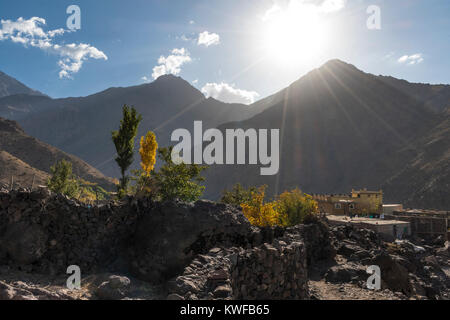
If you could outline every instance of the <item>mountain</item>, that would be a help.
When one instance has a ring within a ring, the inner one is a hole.
[[[0,71],[0,98],[3,97],[11,95],[19,94],[38,95],[44,95],[38,91],[29,88],[22,83],[15,79]]]
[[[9,112],[8,118],[16,119],[29,134],[66,152],[76,155],[110,176],[119,177],[119,171],[115,162],[115,149],[111,140],[111,131],[118,129],[123,104],[134,105],[144,119],[140,127],[139,137],[149,130],[155,131],[160,146],[170,145],[170,134],[179,127],[192,131],[194,120],[203,120],[203,129],[218,127],[224,132],[228,128],[281,129],[280,171],[276,176],[260,176],[260,166],[242,165],[211,166],[206,172],[206,198],[217,199],[223,190],[238,182],[248,185],[268,184],[271,195],[299,186],[307,193],[342,193],[358,188],[385,189],[385,202],[401,202],[411,207],[445,209],[450,208],[450,199],[448,195],[449,149],[449,134],[448,85],[433,85],[412,83],[390,77],[368,74],[345,62],[332,60],[301,78],[285,89],[249,106],[223,103],[211,98],[206,99],[202,93],[181,78],[170,75],[164,76],[149,84],[124,88],[111,88],[88,97],[54,99],[23,94],[0,99],[0,112]],[[137,156],[133,168],[140,166]]]
[[[12,181],[15,186],[28,187],[41,185],[45,185],[47,179],[50,177],[48,173],[42,171],[34,168],[30,166],[30,165],[15,157],[5,151],[0,151],[0,186],[11,186]],[[14,179],[11,181],[11,177]]]
[[[332,60],[320,68],[312,71],[285,89],[259,104],[274,103],[264,111],[248,120],[226,124],[219,128],[224,134],[227,129],[280,129],[280,170],[276,176],[260,176],[260,166],[248,165],[232,165],[212,166],[206,174],[206,197],[217,198],[221,191],[238,182],[248,185],[269,185],[268,193],[272,195],[298,186],[307,193],[347,193],[353,188],[363,188],[380,189],[389,182],[389,189],[392,193],[386,193],[386,201],[400,202],[407,199],[418,189],[418,185],[411,185],[411,176],[405,171],[408,165],[411,171],[416,172],[416,167],[412,166],[414,159],[422,159],[425,164],[432,166],[434,160],[442,164],[443,168],[434,168],[438,173],[449,168],[448,161],[439,162],[441,155],[434,149],[436,153],[431,155],[427,147],[433,140],[432,136],[435,129],[442,119],[422,101],[406,93],[376,76],[362,72],[353,66],[338,60]],[[450,207],[450,196],[442,200],[442,194],[432,207],[445,208]],[[443,129],[435,133],[448,141],[448,124],[443,123]],[[415,198],[408,203],[421,206],[426,204]],[[445,186],[445,181],[436,182],[436,188]],[[394,191],[398,187],[403,187],[402,191]],[[400,172],[405,172],[404,176],[399,176]]]
[[[224,103],[211,98],[205,98],[203,94],[183,79],[170,75],[159,77],[154,83],[124,88],[111,88],[99,93],[85,97],[42,100],[34,104],[31,97],[23,97],[27,101],[22,101],[21,105],[40,112],[24,113],[16,119],[27,132],[33,136],[71,154],[77,155],[109,176],[119,176],[119,170],[114,160],[116,152],[111,139],[111,132],[118,129],[122,115],[122,108],[124,104],[135,106],[136,110],[144,117],[139,129],[139,136],[143,136],[149,130],[155,131],[160,146],[169,146],[171,134],[175,129],[182,128],[192,129],[194,120],[202,120],[205,127],[215,127],[226,122],[243,120],[255,114],[255,110],[245,105]],[[135,161],[135,168],[139,165],[139,161]]]
[[[0,117],[16,120],[27,116],[33,113],[37,112],[41,112],[47,109],[51,104],[52,99],[46,96],[33,95],[23,94],[16,94],[0,98]]]
[[[392,86],[422,102],[428,107],[434,111],[438,112],[445,112],[446,110],[450,110],[450,85],[443,85],[445,84],[436,85],[417,83],[411,83],[405,80],[401,80],[388,76],[380,76],[379,78],[386,83]]]
[[[383,185],[383,189],[393,199],[401,199],[404,204],[408,207],[448,210],[450,206],[450,110],[443,114],[443,120],[431,129],[430,133],[420,138],[417,143],[420,147],[417,155],[408,161],[406,165],[400,170]]]
[[[74,174],[88,181],[97,183],[101,186],[108,190],[114,190],[113,180],[105,176],[82,160],[76,157],[63,152],[26,134],[19,126],[16,122],[0,118],[0,150],[1,154],[0,161],[0,182],[7,183],[11,182],[11,176],[13,176],[13,180],[19,184],[24,183],[24,186],[31,186],[34,174],[36,184],[44,182],[51,168],[58,160],[64,159],[72,162]]]

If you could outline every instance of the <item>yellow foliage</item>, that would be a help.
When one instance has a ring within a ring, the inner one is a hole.
[[[252,192],[250,199],[241,204],[243,212],[247,219],[254,225],[260,227],[280,226],[287,227],[294,226],[303,223],[309,218],[317,215],[318,211],[318,203],[309,195],[305,194],[298,189],[293,190],[289,192],[285,192],[278,197],[276,201],[270,202],[264,202],[265,193],[267,186],[263,186]]]
[[[275,209],[276,202],[270,203],[264,203],[265,193],[266,186],[261,186],[256,192],[252,192],[251,198],[248,202],[241,204],[242,209],[244,214],[250,222],[252,224],[259,227],[265,227],[274,226],[278,224],[279,220],[279,213]]]
[[[296,225],[300,224],[304,222],[306,218],[316,215],[319,211],[318,207],[318,203],[309,195],[305,194],[299,189],[295,189],[290,192],[286,191],[278,197],[278,201],[276,203],[276,209],[280,215],[280,224],[287,227]]]
[[[141,166],[145,174],[149,176],[151,172],[154,168],[156,161],[156,153],[158,146],[154,132],[149,131],[145,137],[141,137],[140,146]]]

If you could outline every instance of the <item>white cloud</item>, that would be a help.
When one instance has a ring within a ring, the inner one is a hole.
[[[195,23],[195,21],[194,20],[190,20],[189,23],[190,25],[194,25]]]
[[[199,81],[197,80],[199,79],[196,79],[191,82],[195,85],[197,85]]]
[[[177,35],[177,39],[181,39],[180,40],[188,42],[188,41],[195,40],[191,38],[191,37],[184,34],[178,37]]]
[[[419,64],[423,62],[424,60],[423,55],[419,53],[411,55],[405,55],[399,58],[398,61],[399,63],[411,65]]]
[[[262,18],[265,21],[270,20],[274,18],[279,14],[285,10],[287,10],[292,13],[299,12],[303,12],[305,8],[306,8],[317,13],[323,13],[323,14],[340,11],[346,7],[347,0],[273,0],[273,5],[267,10]]]
[[[60,29],[51,30],[46,32],[42,27],[46,24],[46,20],[38,17],[33,17],[27,20],[20,17],[17,21],[5,20],[0,20],[0,41],[5,40],[10,40],[15,43],[20,43],[26,47],[29,46],[38,48],[59,56],[61,59],[57,62],[61,69],[59,73],[59,78],[71,78],[72,74],[79,72],[84,62],[90,58],[95,59],[101,59],[108,60],[107,56],[101,51],[96,48],[84,43],[74,44],[76,43],[60,45],[54,43],[54,37],[71,31]]]
[[[339,11],[345,8],[347,0],[324,0],[320,6],[321,11],[328,13],[328,12],[332,12]]]
[[[235,103],[250,104],[254,102],[259,96],[258,92],[252,91],[248,91],[240,89],[234,88],[234,85],[230,85],[222,82],[223,83],[208,83],[200,90],[208,97],[212,97],[218,100],[229,103]]]
[[[220,37],[218,34],[214,33],[210,33],[207,31],[203,31],[205,32],[200,33],[198,39],[198,45],[203,45],[207,47],[211,46],[212,45],[216,45],[220,44]]]
[[[172,74],[177,75],[181,72],[181,68],[183,64],[193,61],[192,60],[189,53],[184,47],[180,49],[173,49],[170,55],[166,57],[162,56],[158,59],[158,65],[154,67],[152,75],[153,79],[156,79],[163,75],[168,74]]]

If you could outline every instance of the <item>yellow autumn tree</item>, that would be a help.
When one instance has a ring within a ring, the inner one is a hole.
[[[279,213],[275,209],[276,203],[272,202],[266,203],[264,202],[266,186],[261,186],[256,192],[252,192],[251,199],[241,205],[244,214],[247,218],[251,224],[260,227],[268,227],[277,225],[279,221]]]
[[[141,166],[143,171],[146,176],[149,176],[151,172],[154,168],[156,161],[156,152],[158,147],[158,143],[157,143],[155,134],[149,130],[145,137],[141,137],[140,146]]]
[[[293,189],[295,190],[285,192],[279,196],[275,207],[279,215],[279,221],[280,225],[288,227],[293,226],[304,223],[307,219],[317,215],[319,211],[317,202],[311,196],[304,193],[298,189]]]

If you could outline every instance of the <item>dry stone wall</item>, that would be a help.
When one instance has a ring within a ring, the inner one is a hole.
[[[0,265],[5,265],[25,271],[54,274],[65,274],[68,265],[79,265],[83,274],[98,272],[121,272],[155,284],[169,284],[169,298],[194,299],[303,299],[308,297],[307,282],[307,256],[306,247],[298,230],[275,228],[260,229],[253,227],[238,208],[207,201],[199,201],[195,203],[157,203],[129,198],[120,203],[112,202],[99,206],[86,206],[60,195],[53,194],[45,189],[31,192],[26,190],[0,191]]]

